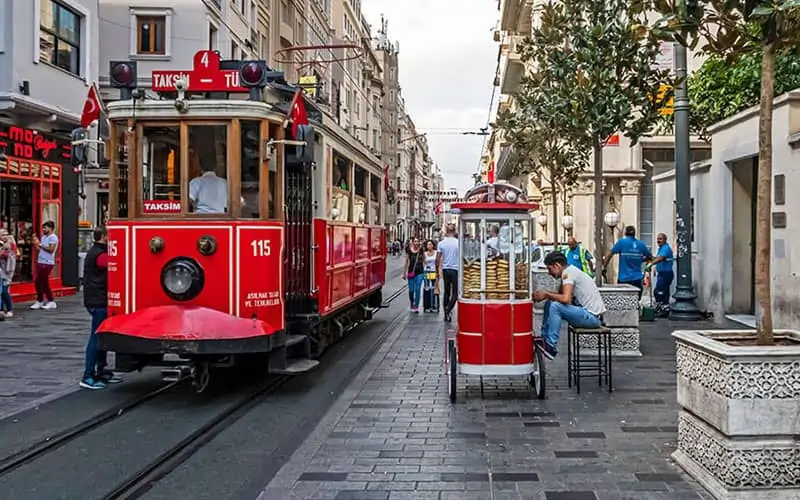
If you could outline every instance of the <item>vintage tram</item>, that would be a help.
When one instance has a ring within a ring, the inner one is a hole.
[[[461,252],[459,279],[458,326],[455,337],[446,339],[446,355],[448,374],[449,395],[452,402],[456,402],[458,374],[479,376],[483,392],[483,376],[526,376],[538,398],[545,397],[545,367],[541,339],[535,336],[530,259],[533,224],[530,213],[539,206],[528,202],[524,194],[515,186],[504,183],[480,184],[466,193],[463,202],[453,204],[453,210],[459,214],[459,241]]]
[[[324,349],[380,309],[386,266],[386,245],[382,219],[384,171],[374,154],[348,136],[342,128],[262,61],[220,61],[217,53],[203,50],[194,57],[194,70],[183,72],[153,72],[152,93],[137,89],[136,63],[128,61],[111,62],[111,84],[121,91],[121,99],[108,104],[109,148],[108,296],[110,317],[98,328],[100,348],[116,353],[116,370],[128,371],[159,365],[166,381],[192,377],[200,391],[208,384],[210,369],[251,359],[270,373],[299,373],[313,368]]]

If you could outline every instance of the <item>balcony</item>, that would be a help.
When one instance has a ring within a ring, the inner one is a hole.
[[[529,34],[532,26],[532,20],[533,0],[499,0],[500,6],[500,30],[513,33]]]
[[[525,66],[520,55],[517,51],[517,45],[522,42],[522,37],[513,36],[508,38],[507,47],[503,52],[501,59],[500,70],[500,86],[501,94],[506,94],[510,95],[516,93],[519,88],[521,80],[525,71]]]

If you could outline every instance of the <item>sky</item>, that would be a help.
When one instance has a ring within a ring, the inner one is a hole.
[[[399,42],[399,78],[407,109],[420,133],[426,132],[432,157],[441,167],[447,189],[456,188],[461,193],[474,184],[472,176],[477,170],[484,137],[460,135],[462,131],[475,131],[485,126],[489,115],[498,48],[491,35],[498,17],[497,0],[362,0],[362,8],[375,36],[379,29],[382,13],[388,21],[388,35],[390,40]]]

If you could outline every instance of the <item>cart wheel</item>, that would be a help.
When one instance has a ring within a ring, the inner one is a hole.
[[[450,339],[448,342],[448,359],[449,371],[448,386],[450,402],[455,403],[456,402],[457,380],[457,353],[455,339]]]
[[[546,389],[546,381],[545,358],[543,353],[539,347],[535,347],[534,352],[534,371],[529,376],[529,382],[535,393],[539,399],[545,399]]]

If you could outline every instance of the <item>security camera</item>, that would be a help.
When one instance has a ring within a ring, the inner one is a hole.
[[[186,78],[182,77],[183,78],[178,78],[175,82],[175,87],[176,91],[180,92],[184,92],[186,91],[188,86],[188,82]]]

